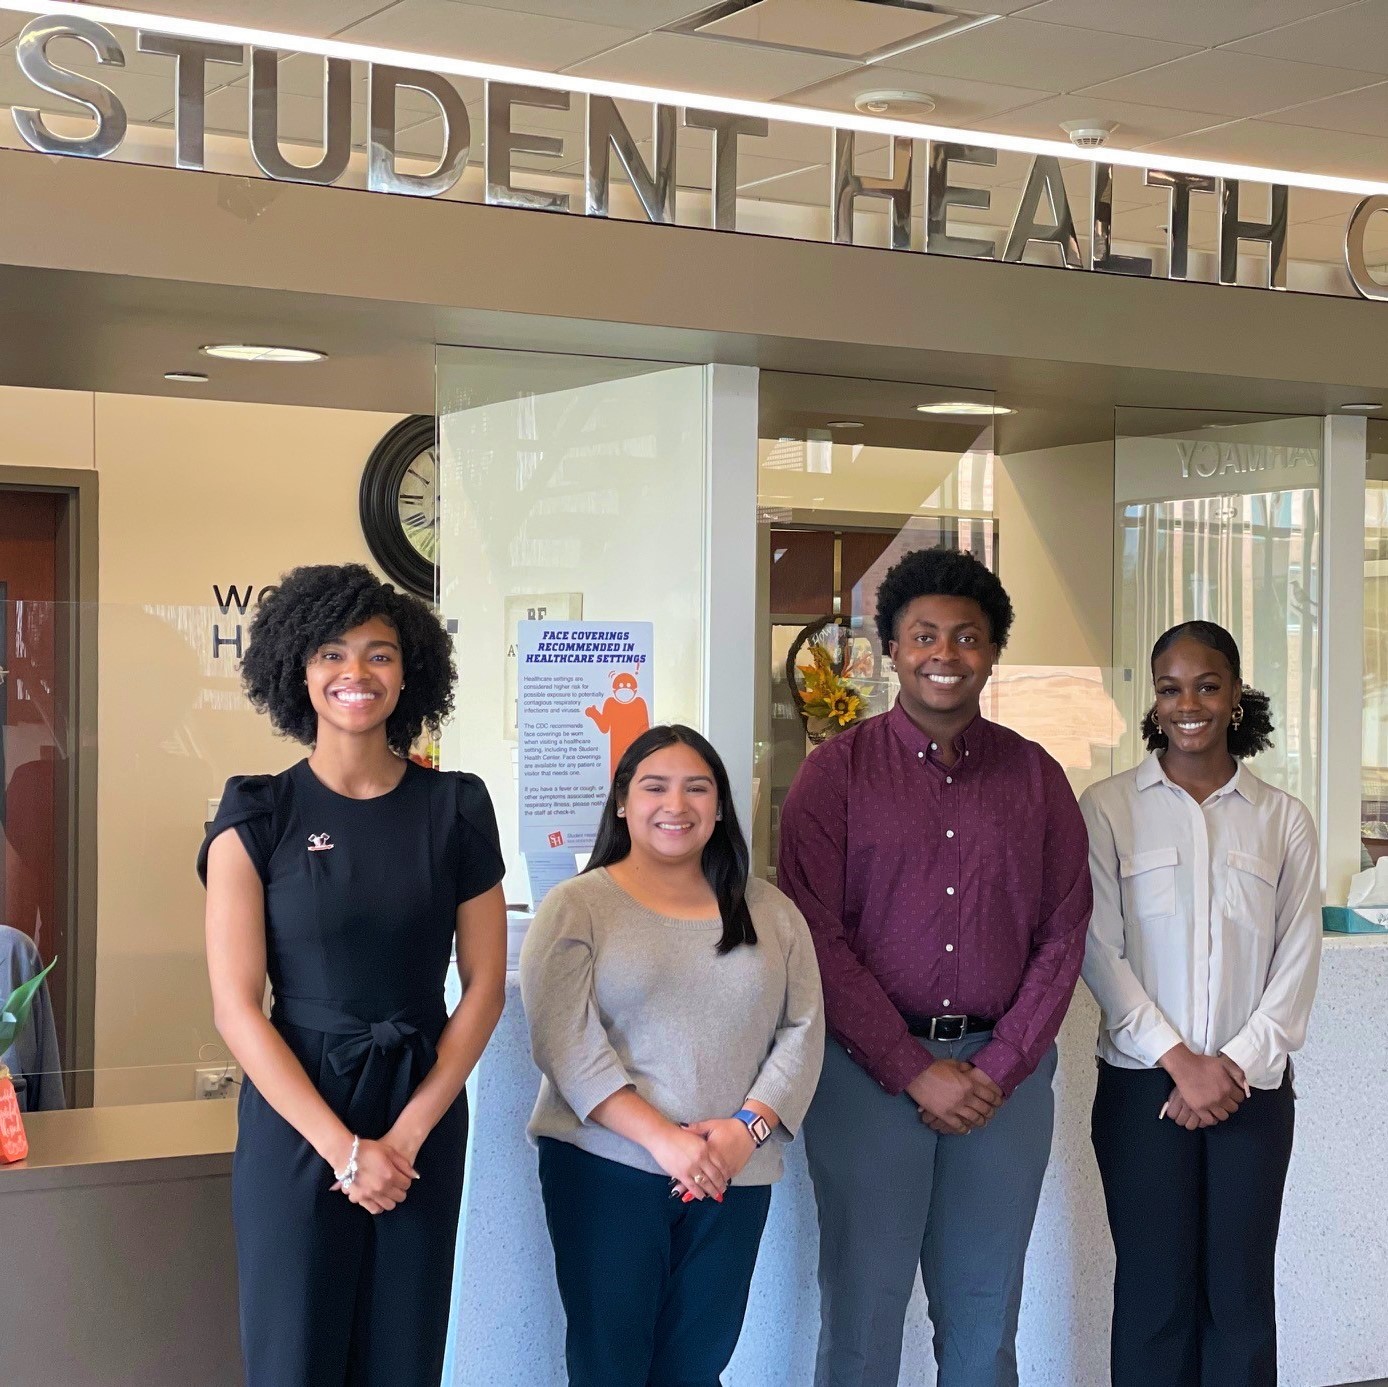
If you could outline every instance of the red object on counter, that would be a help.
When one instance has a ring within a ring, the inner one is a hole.
[[[0,1163],[13,1163],[24,1159],[28,1153],[28,1145],[14,1084],[6,1067],[0,1065]]]

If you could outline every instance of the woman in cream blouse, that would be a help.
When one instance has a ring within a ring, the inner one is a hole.
[[[1293,1136],[1294,1104],[1289,1056],[1302,1045],[1317,979],[1321,931],[1317,841],[1312,818],[1300,801],[1257,778],[1242,761],[1272,744],[1267,697],[1242,685],[1239,651],[1231,634],[1213,623],[1194,620],[1164,633],[1151,652],[1155,702],[1142,727],[1150,754],[1138,767],[1091,787],[1080,800],[1090,835],[1094,901],[1083,975],[1101,1010],[1098,1084],[1091,1127],[1117,1258],[1111,1352],[1113,1387],[1275,1387],[1274,1248]]]

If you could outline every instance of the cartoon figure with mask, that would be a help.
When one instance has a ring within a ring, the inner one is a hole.
[[[629,746],[650,727],[649,711],[645,700],[638,696],[638,681],[634,673],[620,672],[612,677],[612,696],[606,699],[601,710],[594,705],[585,709],[585,716],[592,719],[600,733],[609,737],[610,757],[610,774],[614,775],[618,764]]]

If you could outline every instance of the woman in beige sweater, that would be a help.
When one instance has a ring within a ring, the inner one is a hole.
[[[823,1048],[822,998],[813,948],[803,917],[773,886],[748,877],[748,850],[736,818],[725,768],[713,747],[692,728],[655,726],[634,743],[619,763],[587,871],[549,894],[531,926],[521,957],[522,992],[542,1085],[529,1130],[539,1147],[540,1177],[566,1319],[570,1387],[716,1387],[738,1341],[770,1193],[781,1172],[780,1146],[796,1132],[816,1087]]]

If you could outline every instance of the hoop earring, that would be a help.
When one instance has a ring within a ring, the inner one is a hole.
[[[1238,731],[1244,721],[1245,711],[1241,703],[1236,705],[1231,714],[1231,729],[1236,732]]]

